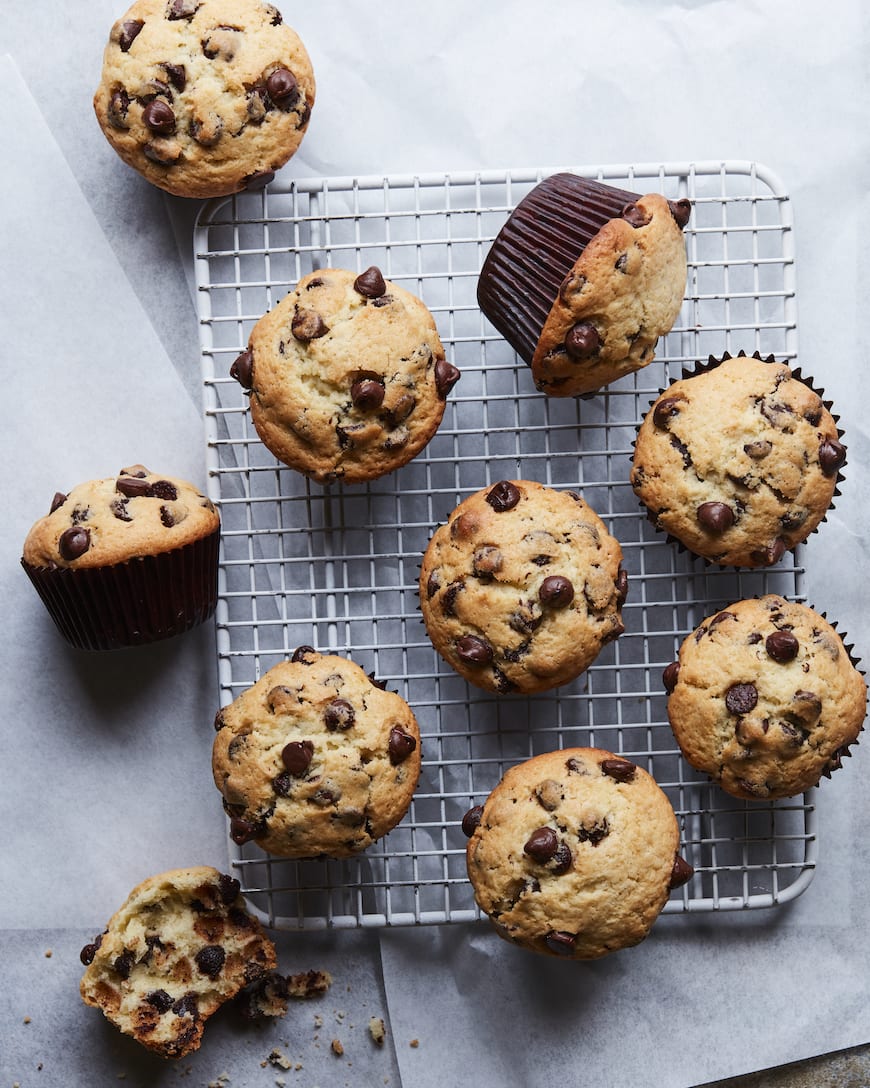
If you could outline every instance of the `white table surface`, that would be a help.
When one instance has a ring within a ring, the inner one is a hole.
[[[680,1088],[870,1040],[867,847],[866,746],[820,792],[820,861],[810,888],[788,907],[739,915],[663,916],[642,946],[591,964],[568,964],[518,952],[481,925],[277,936],[283,969],[326,968],[335,979],[331,993],[270,1026],[242,1029],[222,1014],[207,1027],[203,1050],[184,1063],[162,1063],[119,1035],[78,999],[79,953],[141,877],[180,864],[228,865],[224,823],[206,757],[217,696],[213,633],[207,626],[164,645],[106,656],[79,654],[60,641],[18,565],[22,538],[55,492],[137,461],[196,480],[205,475],[196,318],[189,290],[190,230],[198,205],[153,190],[114,156],[94,121],[90,104],[109,27],[123,10],[108,0],[71,3],[7,4],[0,72],[6,127],[0,169],[2,320],[8,393],[0,446],[6,481],[0,573],[5,635],[0,674],[5,706],[0,814],[6,842],[0,857],[0,1086],[144,1084],[306,1085],[572,1084]],[[791,192],[795,216],[800,362],[835,401],[850,452],[843,494],[807,553],[809,600],[841,623],[865,658],[870,644],[866,584],[868,519],[865,324],[859,305],[870,286],[862,226],[868,212],[867,19],[858,1],[767,0],[615,0],[607,5],[558,0],[536,9],[521,3],[413,2],[377,6],[325,3],[282,8],[310,49],[318,81],[318,101],[301,152],[285,169],[293,176],[404,173],[623,162],[752,159],[772,167]],[[388,1019],[388,1046],[375,1049],[365,1027],[371,1014]],[[286,1071],[264,1062],[275,1045],[303,1068]],[[335,1036],[345,1044],[341,1059],[328,1048]]]

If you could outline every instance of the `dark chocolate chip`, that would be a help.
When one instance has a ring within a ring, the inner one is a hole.
[[[765,639],[765,647],[769,656],[779,663],[785,664],[793,660],[797,655],[799,648],[798,638],[789,630],[776,630]]]
[[[627,572],[624,568],[619,567],[615,584],[617,595],[617,603],[620,608],[627,600],[629,585],[629,580]]]
[[[167,77],[172,85],[179,91],[184,91],[186,84],[186,70],[184,66],[165,62],[160,65],[165,70]]]
[[[564,576],[554,575],[544,579],[539,590],[539,599],[543,605],[553,608],[560,609],[569,606],[574,598],[574,587],[571,581]]]
[[[764,565],[772,565],[778,562],[784,554],[786,549],[785,541],[778,537],[766,548],[754,550],[751,554],[751,557],[754,562]]]
[[[114,517],[123,522],[132,522],[132,517],[128,510],[129,498],[113,499],[110,504],[110,509]]]
[[[656,427],[667,431],[670,419],[679,413],[681,404],[685,403],[685,397],[675,395],[665,397],[657,401],[653,410],[653,422]]]
[[[361,378],[353,382],[351,389],[351,399],[355,407],[364,412],[376,411],[382,405],[385,395],[385,388],[383,382],[375,379]]]
[[[736,715],[744,715],[749,713],[756,707],[758,695],[755,685],[751,683],[738,683],[731,686],[725,694],[725,703],[729,712]]]
[[[436,361],[434,369],[436,392],[441,399],[445,399],[449,393],[461,377],[461,373],[459,369],[445,359],[438,358]]]
[[[52,513],[60,507],[66,501],[68,496],[65,494],[60,492],[56,492],[50,504],[50,513]]]
[[[126,950],[114,960],[113,965],[114,971],[123,979],[128,979],[135,961],[135,954],[130,950]]]
[[[219,945],[214,944],[204,946],[194,955],[195,962],[200,972],[213,980],[217,979],[224,965],[226,957],[224,948]]]
[[[588,322],[579,322],[572,326],[565,337],[565,348],[570,358],[579,361],[591,358],[601,347],[601,338],[595,326]]]
[[[246,349],[236,358],[229,371],[231,377],[237,381],[246,390],[250,390],[253,385],[253,353],[250,349]]]
[[[172,1007],[173,1001],[172,997],[163,989],[160,989],[149,992],[145,997],[146,1003],[153,1007],[161,1014],[166,1013]]]
[[[467,811],[462,818],[461,827],[463,832],[467,837],[471,836],[479,825],[481,821],[483,810],[483,805],[476,805]]]
[[[168,135],[174,132],[176,123],[175,114],[170,105],[161,99],[154,99],[145,106],[142,117],[144,123],[153,132],[164,135]]]
[[[772,442],[765,440],[756,440],[743,446],[743,450],[750,459],[758,461],[764,459],[772,451]]]
[[[172,1012],[178,1016],[187,1016],[195,1018],[198,1016],[198,1005],[195,993],[187,993],[173,1003],[172,1008]]]
[[[151,484],[146,480],[137,476],[130,476],[122,475],[116,481],[116,490],[128,498],[141,497],[153,497],[154,493]]]
[[[254,838],[258,831],[257,826],[251,822],[241,817],[233,817],[230,822],[230,836],[237,845],[241,845],[250,841]]]
[[[100,941],[98,941],[87,944],[81,949],[80,955],[80,959],[83,964],[88,965],[92,963],[98,950]]]
[[[846,449],[838,440],[826,439],[820,444],[819,453],[819,462],[823,474],[828,477],[834,477],[846,461]]]
[[[140,20],[128,20],[121,25],[118,37],[118,44],[122,52],[127,53],[136,38],[144,26],[144,22]]]
[[[524,845],[523,850],[525,854],[541,864],[548,862],[555,854],[558,848],[559,842],[556,832],[551,827],[541,827],[534,831]]]
[[[573,859],[572,853],[566,842],[562,841],[558,846],[552,857],[552,864],[550,868],[554,875],[562,875],[570,869]]]
[[[328,731],[332,732],[349,730],[355,723],[355,712],[353,707],[346,699],[336,698],[331,701],[324,710],[324,722]]]
[[[633,781],[637,769],[635,765],[630,761],[618,758],[612,758],[601,761],[600,766],[603,773],[617,781],[625,783]]]
[[[240,893],[241,887],[239,880],[226,874],[221,873],[219,877],[218,882],[218,893],[223,903],[228,905],[234,902],[238,897]]]
[[[200,0],[170,0],[168,7],[166,18],[171,21],[182,19],[191,19],[198,9],[200,5]]]
[[[298,341],[305,343],[322,337],[328,333],[329,329],[320,315],[315,311],[297,309],[291,321],[291,332]]]
[[[492,662],[494,654],[492,646],[483,638],[472,635],[461,636],[456,645],[456,654],[466,664],[474,666],[483,666]]]
[[[59,539],[58,544],[60,555],[67,561],[75,560],[87,552],[90,546],[90,530],[77,526],[73,526],[62,533]]]
[[[668,206],[675,221],[681,230],[685,228],[691,215],[692,206],[690,201],[684,197],[676,201],[668,200]]]
[[[357,277],[354,282],[354,289],[361,295],[367,298],[373,299],[383,295],[386,290],[386,282],[379,268],[371,266]]]
[[[486,501],[497,513],[505,512],[513,508],[519,503],[521,496],[519,489],[511,482],[503,480],[495,484],[486,495]]]
[[[410,756],[417,746],[416,739],[396,726],[390,730],[388,745],[388,751],[391,764],[395,766],[401,763]]]
[[[694,868],[678,854],[676,853],[669,885],[670,891],[683,885],[689,881],[694,874]]]
[[[393,300],[393,296],[390,294],[384,294],[372,300],[372,305],[376,308],[382,308],[390,304]]]
[[[648,224],[651,220],[652,216],[639,207],[636,203],[633,202],[626,205],[621,212],[621,217],[627,221],[633,228],[639,228]]]
[[[464,582],[454,582],[449,585],[445,591],[441,601],[441,608],[444,615],[449,616],[455,616],[455,608],[456,600],[459,594],[464,588]]]
[[[159,513],[161,522],[164,527],[170,528],[177,524],[181,519],[177,520],[174,512],[164,505],[161,505]]]
[[[288,100],[298,98],[298,84],[294,75],[287,68],[278,68],[267,77],[266,84],[266,90],[274,102],[281,104],[288,104]]]
[[[475,550],[472,561],[472,568],[475,575],[479,577],[489,577],[501,570],[503,566],[503,555],[500,549],[494,545],[484,544]]]
[[[243,179],[242,188],[248,191],[256,191],[264,188],[275,179],[275,171],[263,170],[254,172]]]
[[[609,833],[609,825],[606,817],[600,821],[596,821],[590,824],[582,825],[578,828],[578,838],[580,842],[588,842],[593,846],[597,846]]]
[[[291,775],[298,776],[302,775],[311,763],[314,751],[314,744],[309,740],[289,742],[282,750],[281,757],[284,766]]]
[[[725,503],[716,501],[702,503],[697,509],[696,514],[699,524],[708,531],[715,534],[722,534],[734,524],[734,513],[731,507]]]
[[[545,938],[545,944],[550,951],[558,955],[567,956],[572,956],[575,950],[576,934],[572,934],[565,931],[551,931]]]
[[[127,114],[131,99],[125,90],[119,89],[112,93],[108,106],[107,111],[108,120],[114,128],[121,129],[125,129],[129,127],[127,123]]]
[[[614,265],[615,270],[625,275],[628,262],[628,257],[627,253],[622,253]]]
[[[671,694],[674,690],[676,686],[680,669],[680,665],[678,661],[673,661],[664,668],[662,675],[663,684],[667,693]]]
[[[276,795],[282,797],[286,797],[290,796],[293,786],[293,776],[287,772],[283,772],[272,779],[272,788]]]
[[[305,661],[305,657],[309,655],[313,655],[317,652],[313,647],[306,645],[302,645],[295,650],[291,658],[292,663],[293,662],[308,664]]]
[[[710,621],[708,631],[714,627],[730,619],[736,620],[737,618],[735,614],[726,610],[723,610],[715,615]]]

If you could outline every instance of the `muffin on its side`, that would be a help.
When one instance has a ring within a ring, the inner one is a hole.
[[[537,389],[551,396],[574,396],[591,392],[651,363],[657,339],[672,328],[682,304],[686,286],[687,264],[683,231],[692,210],[689,200],[669,200],[655,193],[642,196],[568,173],[558,173],[539,183],[517,206],[494,241],[481,270],[477,294],[481,310],[529,366]]]
[[[409,705],[398,694],[387,691],[353,662],[335,655],[320,655],[309,647],[300,647],[290,660],[275,666],[216,716],[212,763],[214,780],[230,819],[230,835],[238,845],[251,841],[274,855],[301,858],[354,856],[393,829],[407,813],[420,773],[420,734]]]
[[[114,1027],[165,1058],[179,1058],[199,1048],[206,1020],[224,1003],[237,995],[245,986],[265,976],[276,964],[275,948],[245,907],[238,881],[206,866],[166,871],[139,884],[109,921],[105,931],[82,949],[81,960],[87,966],[79,988],[85,1004],[100,1008]]]
[[[467,869],[477,902],[502,937],[532,951],[575,959],[593,959],[638,943],[646,937],[672,889],[692,878],[693,868],[678,855],[679,831],[676,816],[666,795],[647,772],[626,759],[600,749],[576,748],[542,754],[508,770],[486,801],[466,814],[462,827],[470,837],[467,846]]]
[[[815,530],[829,509],[846,455],[835,420],[819,394],[785,364],[740,353],[736,358],[728,355],[673,383],[651,406],[638,432],[630,479],[635,492],[654,524],[695,554],[722,565],[761,567],[773,564]]]
[[[56,493],[49,513],[34,524],[25,541],[21,563],[62,635],[76,648],[102,650],[139,645],[174,636],[204,621],[214,612],[217,596],[217,573],[220,520],[213,503],[189,482],[151,472],[136,464],[115,476],[80,484],[68,494]]]
[[[315,83],[310,59],[298,35],[284,23],[278,9],[264,0],[139,0],[113,25],[105,51],[101,80],[94,97],[94,110],[105,137],[121,159],[157,187],[182,197],[212,198],[264,186],[296,151],[306,131],[315,97]]]
[[[622,633],[621,609],[629,587],[619,544],[589,505],[576,492],[560,492],[529,480],[501,481],[474,494],[459,505],[433,534],[423,560],[419,582],[422,615],[434,648],[468,681],[489,691],[527,693],[543,691],[573,680],[591,664],[604,646]]]
[[[305,276],[291,293],[255,324],[246,350],[234,363],[230,372],[250,393],[251,417],[262,441],[279,460],[319,483],[368,481],[395,470],[413,459],[433,437],[443,417],[447,395],[461,375],[447,360],[432,315],[420,299],[387,280],[373,267],[360,274],[340,269],[324,269]]]
[[[862,729],[866,711],[866,685],[834,627],[812,609],[773,595],[738,602],[708,618],[682,643],[678,660],[666,667],[663,678],[668,694],[668,716],[677,742],[690,765],[707,774],[730,795],[751,800],[764,800],[799,795],[837,768]]]

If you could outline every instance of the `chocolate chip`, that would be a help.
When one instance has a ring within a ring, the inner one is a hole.
[[[846,449],[838,440],[826,439],[820,444],[819,453],[819,462],[823,474],[828,477],[834,477],[846,461]]]
[[[456,654],[466,664],[474,666],[483,666],[492,662],[494,654],[492,646],[483,638],[472,635],[467,635],[460,638],[456,643]]]
[[[241,887],[239,880],[223,873],[219,875],[218,884],[218,893],[223,903],[228,905],[234,902],[238,897],[240,893]]]
[[[521,496],[519,489],[511,482],[503,480],[495,484],[486,495],[486,502],[498,513],[505,512],[513,508],[519,503]]]
[[[441,601],[441,607],[442,611],[445,616],[456,616],[455,609],[456,599],[460,593],[464,588],[464,582],[454,582],[449,585],[445,591]]]
[[[161,522],[164,527],[170,528],[179,523],[184,518],[177,518],[175,513],[171,509],[164,505],[161,505],[159,513]]]
[[[564,576],[554,575],[544,579],[539,590],[539,599],[541,603],[551,608],[560,609],[569,606],[574,598],[574,587],[571,581]]]
[[[168,135],[174,132],[176,123],[175,114],[170,105],[161,99],[154,99],[145,106],[142,117],[144,123],[153,132],[164,135]]]
[[[187,993],[173,1003],[172,1008],[172,1012],[178,1016],[187,1016],[196,1018],[198,1014],[198,1005],[195,993]]]
[[[195,962],[200,972],[213,980],[217,979],[224,965],[226,956],[225,951],[222,946],[213,944],[204,946],[194,956]]]
[[[571,359],[581,361],[590,358],[601,348],[601,338],[595,326],[588,322],[579,322],[572,326],[565,338],[565,349]]]
[[[617,604],[620,608],[624,604],[628,596],[629,580],[627,572],[621,566],[618,570],[615,586],[617,591]]]
[[[96,941],[85,945],[81,950],[80,955],[81,962],[86,965],[90,965],[93,961],[99,948],[101,942],[101,938]]]
[[[471,836],[479,825],[481,821],[483,810],[483,805],[476,805],[467,811],[462,818],[461,827],[463,832],[467,837]]]
[[[708,531],[715,534],[722,534],[734,524],[734,513],[731,507],[725,503],[716,501],[702,503],[697,509],[696,514],[699,524]]]
[[[127,123],[127,115],[131,99],[125,90],[119,89],[112,93],[107,109],[108,120],[115,129],[125,129],[129,127]]]
[[[751,683],[738,683],[731,686],[725,694],[725,703],[729,712],[736,715],[744,715],[749,713],[756,707],[758,695],[755,685]]]
[[[573,856],[568,844],[563,841],[559,844],[552,858],[552,864],[550,867],[554,875],[562,875],[570,869],[573,860]]]
[[[66,502],[68,496],[65,494],[60,492],[56,492],[51,502],[49,514],[53,512]]]
[[[326,727],[330,732],[349,730],[355,723],[355,712],[353,707],[347,700],[340,698],[335,698],[325,708],[323,716]]]
[[[674,690],[676,686],[680,669],[680,665],[678,661],[673,661],[664,668],[662,675],[663,684],[667,693],[671,694]]]
[[[789,630],[776,630],[765,639],[765,647],[769,656],[779,663],[785,664],[793,660],[797,655],[799,648],[798,638]]]
[[[289,742],[282,750],[281,758],[285,767],[290,774],[296,776],[302,775],[311,763],[314,751],[314,744],[309,740]]]
[[[461,373],[459,369],[445,359],[440,358],[436,360],[434,369],[436,392],[441,399],[445,399],[449,393],[461,377]]]
[[[672,890],[688,882],[694,874],[694,868],[678,854],[676,854],[669,884],[669,889]]]
[[[750,459],[758,461],[764,459],[772,451],[772,442],[765,440],[756,440],[743,446],[743,450]]]
[[[121,476],[116,481],[116,490],[128,498],[139,497],[152,497],[154,493],[151,484],[146,480],[137,476]]]
[[[322,337],[328,333],[329,329],[317,311],[296,309],[291,322],[291,332],[298,341],[305,343]]]
[[[650,222],[652,216],[639,207],[636,203],[633,202],[626,205],[621,212],[621,217],[627,221],[632,227],[637,228],[643,227]]]
[[[246,349],[236,358],[231,367],[229,372],[231,377],[237,381],[246,390],[250,390],[253,385],[253,353],[250,349]]]
[[[571,956],[574,954],[576,939],[576,934],[572,934],[565,931],[552,931],[545,936],[545,944],[550,951],[558,955],[567,956]]]
[[[146,1003],[153,1007],[161,1014],[166,1013],[172,1007],[173,1001],[172,997],[163,989],[159,989],[148,993],[145,997]]]
[[[542,864],[550,860],[556,853],[559,843],[556,832],[550,827],[541,827],[534,831],[524,845],[523,852],[534,860]]]
[[[384,294],[372,300],[372,305],[376,308],[382,308],[390,304],[393,300],[393,296],[390,294]]]
[[[186,84],[186,70],[184,66],[164,62],[160,65],[165,70],[167,77],[172,85],[179,91],[184,91]]]
[[[182,19],[191,19],[198,9],[200,5],[200,0],[170,0],[167,12],[166,18],[171,21]]]
[[[679,413],[681,404],[685,403],[685,397],[675,395],[666,397],[656,402],[653,411],[653,422],[656,427],[663,430],[668,430],[669,420]]]
[[[785,552],[786,548],[785,542],[780,538],[776,538],[768,547],[755,550],[751,553],[751,557],[754,562],[764,565],[772,565],[776,563],[781,559]]]
[[[291,658],[292,662],[308,664],[305,660],[305,656],[314,655],[318,652],[313,647],[306,645],[302,645],[295,650]]]
[[[266,90],[274,102],[284,105],[288,104],[290,99],[294,100],[298,98],[298,84],[294,75],[287,68],[279,68],[272,72],[266,79]]]
[[[258,832],[257,826],[250,821],[240,817],[233,817],[230,822],[230,836],[237,845],[242,845],[252,840]]]
[[[690,201],[684,197],[676,201],[668,200],[668,206],[675,221],[681,230],[685,228],[691,215],[692,206]]]
[[[264,188],[275,179],[275,171],[263,170],[254,172],[243,179],[242,188],[248,191],[256,191]]]
[[[127,53],[136,38],[144,26],[144,22],[140,20],[128,20],[121,24],[120,30],[118,36],[118,44],[122,52]]]
[[[637,769],[635,765],[630,761],[618,758],[611,758],[600,761],[600,766],[603,773],[617,781],[625,783],[633,781]]]
[[[388,743],[388,751],[391,764],[395,766],[401,763],[410,756],[417,746],[416,739],[395,725],[390,731]]]
[[[75,526],[64,531],[59,538],[58,545],[60,554],[66,561],[72,561],[78,558],[88,551],[91,542],[90,537],[90,530]]]
[[[593,846],[597,846],[609,833],[609,825],[606,817],[600,821],[596,821],[586,824],[581,825],[578,829],[578,838],[580,842],[588,842]]]
[[[371,266],[356,278],[353,285],[355,290],[364,297],[374,299],[384,294],[386,290],[386,282],[379,268]]]
[[[310,799],[312,803],[322,808],[337,804],[341,797],[341,789],[329,783],[329,785],[325,785],[314,792]]]
[[[113,961],[113,970],[123,979],[128,979],[135,961],[134,953],[130,950],[126,950]]]
[[[272,789],[277,796],[284,797],[290,796],[293,786],[293,777],[290,773],[284,772],[275,777],[272,781]]]
[[[503,555],[500,549],[493,545],[485,544],[475,550],[472,561],[472,568],[475,575],[479,577],[487,577],[499,572],[503,566]]]
[[[192,119],[189,128],[190,134],[197,143],[204,147],[213,147],[218,143],[223,133],[224,126],[222,118],[210,113],[205,119],[197,117]]]
[[[129,498],[111,500],[110,507],[113,516],[119,520],[129,523],[133,520],[128,508]]]
[[[385,395],[384,382],[375,379],[361,378],[353,382],[351,389],[351,399],[355,407],[362,411],[367,412],[377,410],[382,405]]]

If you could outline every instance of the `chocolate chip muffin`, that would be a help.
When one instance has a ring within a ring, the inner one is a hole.
[[[682,643],[678,660],[666,667],[663,678],[668,693],[668,715],[678,744],[690,765],[709,775],[730,795],[756,801],[799,795],[839,767],[862,728],[866,710],[866,685],[834,627],[811,608],[770,595],[739,602],[708,618]]]
[[[420,774],[420,735],[411,707],[397,694],[389,692],[350,660],[301,647],[290,660],[276,666],[216,716],[212,771],[230,820],[230,835],[237,844],[253,841],[270,853],[286,857],[349,857],[361,852],[396,826],[406,813]]]
[[[373,266],[359,275],[342,269],[327,269],[304,276],[295,290],[255,324],[246,351],[232,364],[231,373],[250,393],[252,419],[262,441],[278,459],[321,484],[339,480],[352,483],[375,479],[411,461],[433,437],[443,417],[447,395],[459,378],[459,371],[447,361],[432,315],[421,300],[388,280]]]
[[[479,308],[531,368],[536,388],[549,395],[566,397],[592,392],[651,363],[658,338],[670,331],[680,310],[686,287],[687,262],[682,230],[690,218],[691,204],[685,199],[674,201],[654,193],[642,196],[565,172],[546,178],[517,206],[493,243],[479,276],[478,293]]]
[[[154,185],[178,196],[206,199],[264,186],[296,151],[306,131],[315,96],[315,82],[309,57],[298,35],[284,23],[278,9],[264,0],[138,0],[112,27],[94,103],[97,119],[109,142],[121,158]]]
[[[621,610],[629,582],[621,564],[622,550],[596,513],[573,491],[560,492],[532,481],[500,481],[463,501],[432,536],[422,563],[419,586],[422,616],[434,647],[468,681],[489,691],[528,693],[543,691],[573,680],[591,664],[605,644],[622,634]]]
[[[100,1008],[114,1027],[165,1058],[180,1058],[199,1048],[206,1020],[222,1005],[276,966],[275,948],[245,908],[238,881],[206,866],[173,870],[148,878],[134,889],[100,935],[82,949],[81,960],[87,966],[79,988],[85,1004]]]
[[[677,820],[669,800],[650,775],[632,762],[601,749],[576,748],[542,754],[508,770],[484,803],[467,813],[462,827],[470,837],[467,846],[467,867],[477,903],[503,938],[536,952],[576,959],[594,959],[644,940],[672,890],[692,877],[694,869],[678,855],[679,835]]]
[[[651,521],[690,551],[722,566],[761,567],[774,564],[815,530],[829,509],[846,455],[834,416],[811,385],[782,363],[742,353],[733,358],[728,354],[674,383],[654,402],[639,429],[630,480]]]
[[[47,515],[36,521],[25,541],[21,563],[62,635],[77,648],[99,650],[139,645],[174,636],[204,621],[214,612],[217,596],[217,572],[220,520],[213,503],[189,482],[151,472],[136,464],[114,476],[80,484],[67,494],[56,492]]]

